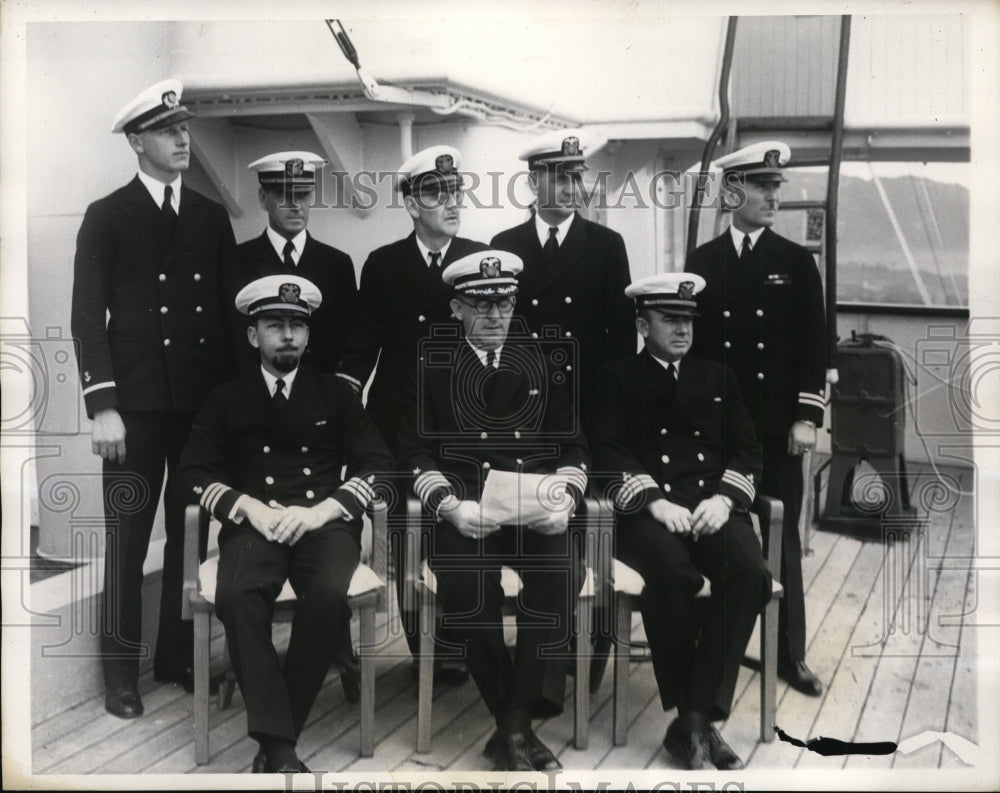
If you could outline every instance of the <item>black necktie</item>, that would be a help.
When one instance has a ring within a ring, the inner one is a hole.
[[[295,262],[292,255],[295,250],[295,247],[291,240],[287,240],[283,250],[283,261],[286,268],[295,268]],[[279,380],[278,382],[282,384],[283,388],[283,382]]]
[[[430,261],[429,266],[432,271],[439,273],[441,269],[440,264],[441,256],[441,252],[429,252]]]
[[[486,356],[486,368],[489,370],[493,370],[495,367],[496,358],[497,356],[495,350],[488,350]]]
[[[751,244],[749,236],[745,235],[743,239],[740,256],[740,261],[744,262],[749,261],[751,249]]]
[[[558,236],[558,228],[554,226],[549,226],[549,235],[543,248],[544,259],[547,264],[551,264],[555,259],[559,249]]]
[[[678,376],[676,367],[674,363],[670,362],[666,370],[667,380],[666,396],[668,403],[672,403],[676,391],[677,377]]]
[[[177,215],[173,207],[172,200],[172,185],[166,185],[164,189],[164,197],[161,209],[161,214],[165,226],[168,230],[172,231],[176,221]]]
[[[276,380],[274,394],[272,398],[272,402],[277,413],[281,413],[287,404],[288,400],[284,392],[285,386],[285,381],[280,378]]]

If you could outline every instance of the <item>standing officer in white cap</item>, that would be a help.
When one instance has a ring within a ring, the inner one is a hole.
[[[824,687],[805,663],[806,633],[800,539],[798,525],[803,493],[802,454],[816,444],[816,428],[822,424],[825,404],[825,327],[823,290],[814,258],[805,248],[771,231],[778,210],[782,168],[790,158],[789,146],[776,140],[745,147],[719,159],[714,165],[722,170],[724,207],[732,213],[731,226],[721,236],[697,248],[687,259],[686,270],[703,276],[709,284],[699,302],[702,316],[696,323],[693,352],[731,367],[735,372],[763,448],[763,492],[784,502],[781,580],[785,590],[779,609],[779,675],[803,694],[819,696]]]
[[[267,155],[251,163],[248,168],[256,172],[259,180],[258,200],[268,217],[268,226],[261,235],[240,244],[237,249],[239,274],[237,288],[257,278],[272,274],[297,274],[314,282],[326,298],[310,320],[310,341],[302,361],[320,371],[334,373],[340,361],[344,342],[353,325],[357,288],[353,264],[348,254],[318,241],[307,231],[310,209],[314,203],[318,171],[321,175],[324,161],[319,155],[305,151],[285,151]]]
[[[211,393],[193,425],[178,474],[186,493],[222,522],[215,608],[225,627],[233,668],[247,707],[248,733],[260,743],[253,771],[295,772],[303,769],[294,747],[334,657],[349,632],[348,586],[359,561],[362,513],[374,495],[375,477],[393,468],[392,458],[353,390],[342,380],[300,364],[308,342],[310,315],[321,305],[322,295],[314,284],[296,275],[272,275],[253,281],[236,295],[236,307],[249,323],[245,334],[258,356],[258,366]],[[282,664],[270,639],[273,604],[287,579],[298,597],[287,654]]]
[[[164,500],[166,531],[159,624],[154,661],[155,680],[177,682],[192,691],[193,628],[180,617],[184,501],[171,476],[195,414],[212,388],[230,375],[230,357],[225,326],[224,285],[233,262],[236,241],[224,207],[181,184],[191,155],[188,121],[193,115],[181,102],[182,86],[179,80],[164,80],[145,90],[118,112],[111,132],[124,134],[138,161],[138,175],[130,183],[88,206],[77,238],[71,324],[78,346],[79,371],[88,416],[93,419],[92,450],[103,458],[103,482],[107,540],[101,646],[108,711],[123,718],[137,717],[144,711],[136,684],[142,653],[142,571],[166,466],[167,478]]]
[[[740,769],[744,765],[710,722],[729,716],[740,664],[762,604],[770,594],[770,580],[749,515],[761,469],[760,448],[733,372],[720,364],[687,354],[692,342],[692,321],[697,316],[695,296],[706,284],[699,275],[667,273],[636,281],[625,291],[638,305],[637,327],[645,342],[643,351],[606,367],[590,432],[596,471],[617,474],[619,485],[614,501],[619,513],[616,529],[616,557],[640,573],[645,583],[639,601],[663,710],[679,709],[668,729],[663,744],[687,769]],[[704,585],[703,574],[711,584],[707,612],[701,620],[694,600]]]
[[[517,255],[490,249],[459,259],[444,271],[444,281],[454,290],[450,306],[463,327],[459,338],[428,341],[422,348],[421,371],[410,376],[409,398],[419,403],[419,412],[408,412],[400,438],[399,464],[413,470],[413,490],[436,521],[431,536],[429,563],[437,578],[437,596],[449,628],[448,638],[463,646],[470,672],[498,728],[483,750],[498,771],[557,770],[561,764],[531,729],[531,719],[562,713],[567,659],[551,651],[568,643],[572,596],[579,588],[581,567],[571,554],[568,523],[586,489],[589,453],[578,424],[571,414],[561,372],[554,369],[542,346],[522,330],[509,334],[522,265]],[[529,523],[498,524],[480,514],[479,503],[487,477],[493,471],[562,476],[551,513]],[[518,572],[522,583],[516,652],[512,660],[503,638],[500,569],[505,564]]]
[[[623,294],[631,279],[625,244],[619,233],[581,217],[577,211],[581,204],[581,173],[587,170],[584,157],[600,150],[607,141],[585,129],[553,130],[535,139],[519,156],[529,167],[529,183],[537,201],[531,218],[525,223],[496,234],[490,246],[516,253],[524,261],[524,271],[520,279],[518,313],[525,318],[532,333],[542,334],[545,326],[558,326],[559,336],[577,339],[579,346],[579,392],[585,409],[593,392],[602,359],[631,356],[636,348],[634,305]]]
[[[460,152],[451,146],[437,145],[418,152],[400,166],[400,189],[406,211],[413,221],[413,232],[404,238],[374,250],[366,260],[361,275],[356,326],[346,342],[339,374],[351,383],[360,394],[374,371],[366,408],[393,452],[398,452],[397,437],[402,420],[417,407],[406,399],[404,387],[417,367],[419,341],[429,336],[433,327],[453,323],[450,305],[451,290],[441,281],[441,271],[457,259],[486,247],[483,243],[459,237],[463,184]],[[401,619],[411,653],[417,654],[419,647],[416,611],[404,609],[401,550],[403,543],[394,543],[394,562]],[[391,506],[390,531],[405,527],[405,495],[407,484],[400,482],[400,496]],[[466,670],[439,667],[438,675],[454,683],[468,678]]]

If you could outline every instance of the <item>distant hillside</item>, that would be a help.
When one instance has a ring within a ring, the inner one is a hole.
[[[936,181],[917,176],[881,178],[881,183],[933,302],[941,304],[968,304],[969,193],[964,186]],[[912,277],[896,233],[873,181],[844,175],[841,179],[838,213],[838,241],[839,299],[844,300],[862,300],[884,302],[921,302],[920,294]],[[782,200],[800,200],[803,187],[810,199],[822,198],[826,189],[825,174],[794,174],[793,181],[782,192]],[[777,230],[801,241],[804,235],[803,216],[795,213],[779,219]]]

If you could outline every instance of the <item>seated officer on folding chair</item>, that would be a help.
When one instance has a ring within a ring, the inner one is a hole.
[[[436,520],[431,537],[429,563],[437,578],[437,597],[451,638],[462,645],[470,672],[498,727],[483,750],[498,771],[558,770],[561,764],[530,728],[532,718],[558,715],[563,708],[571,609],[581,572],[570,552],[569,520],[585,493],[589,455],[577,418],[573,416],[561,373],[552,368],[540,342],[529,338],[526,329],[516,339],[509,332],[522,262],[515,254],[489,249],[459,259],[445,269],[441,277],[454,291],[451,307],[463,330],[440,348],[425,346],[420,371],[411,384],[411,397],[418,408],[405,418],[400,437],[400,465],[413,469],[415,492]],[[528,523],[499,524],[481,513],[479,502],[490,471],[556,475],[563,481],[553,487],[555,498],[550,511]],[[522,581],[515,656],[512,662],[503,634],[501,566],[515,569]]]
[[[597,471],[620,473],[621,486],[617,493],[616,557],[640,573],[645,583],[639,602],[663,710],[678,707],[678,715],[667,728],[663,746],[688,769],[742,769],[743,763],[711,723],[728,717],[741,660],[771,583],[749,515],[761,469],[761,450],[731,369],[687,354],[692,342],[692,317],[697,316],[694,295],[706,285],[700,276],[684,273],[667,273],[636,281],[624,291],[638,305],[637,327],[646,344],[640,353],[606,367],[590,432]],[[707,585],[710,590],[706,613],[701,621],[694,597]]]
[[[248,317],[247,338],[259,355],[260,367],[213,391],[197,418],[182,456],[180,477],[204,508],[222,522],[215,609],[224,626],[236,678],[246,702],[248,732],[261,746],[252,766],[255,772],[294,772],[305,769],[294,747],[332,661],[349,627],[348,586],[359,561],[362,514],[374,494],[374,479],[395,467],[391,455],[350,386],[341,379],[298,365],[309,338],[309,317],[323,299],[316,285],[296,275],[271,275],[251,282],[236,295],[236,308]],[[271,622],[275,601],[287,579],[299,597],[284,665],[271,641]],[[341,469],[347,463],[347,480],[341,480]]]

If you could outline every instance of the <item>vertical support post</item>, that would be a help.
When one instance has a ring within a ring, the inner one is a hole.
[[[194,698],[195,754],[196,764],[201,765],[207,764],[209,760],[209,726],[208,722],[209,700],[210,626],[211,613],[200,609],[193,614],[194,624]]]
[[[375,600],[372,599],[360,608],[360,636],[359,657],[361,681],[361,726],[361,757],[372,757],[374,752],[375,681],[373,655],[375,644]]]
[[[613,741],[616,746],[626,745],[627,740],[628,718],[628,687],[629,679],[632,597],[623,593],[616,593],[615,602],[614,652],[615,656],[613,719]]]
[[[425,753],[430,752],[432,719],[434,663],[434,631],[436,616],[436,594],[424,586],[419,584],[420,613],[419,622],[419,636],[420,648],[418,686],[417,753]]]

